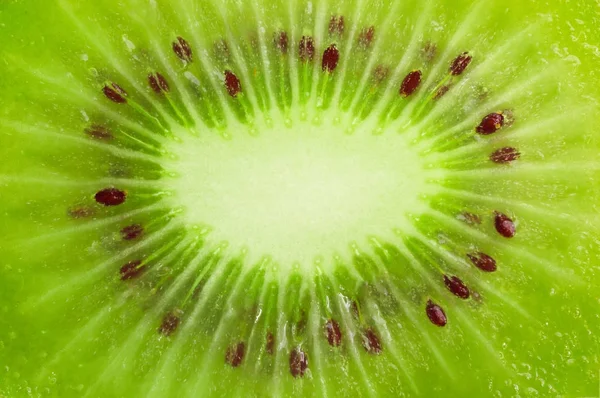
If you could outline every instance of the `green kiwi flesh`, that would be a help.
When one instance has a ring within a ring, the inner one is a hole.
[[[599,396],[600,293],[599,134],[597,123],[600,61],[597,5],[588,2],[480,1],[311,1],[103,0],[95,2],[31,0],[0,4],[0,202],[0,397],[333,396]]]

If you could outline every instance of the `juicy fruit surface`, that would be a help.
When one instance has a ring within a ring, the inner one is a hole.
[[[524,2],[320,2],[98,1],[94,5],[68,1],[3,2],[0,13],[3,47],[0,53],[0,196],[2,200],[0,286],[0,393],[9,396],[395,396],[594,396],[598,394],[600,306],[598,266],[600,254],[598,101],[600,97],[597,17],[590,2],[540,4]]]

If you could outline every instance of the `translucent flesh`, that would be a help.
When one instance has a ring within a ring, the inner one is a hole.
[[[0,312],[0,393],[9,396],[335,396],[596,396],[599,392],[600,281],[597,266],[600,255],[598,99],[600,95],[597,15],[591,2],[467,2],[321,1],[217,2],[182,0],[73,2],[64,0],[1,4],[2,48],[0,52]],[[485,114],[512,111],[515,122],[488,137],[474,133]],[[94,193],[112,185],[128,192],[125,204],[106,208],[94,202]],[[458,275],[471,290],[471,298],[463,301],[444,288],[442,274]],[[518,231],[512,239],[502,238],[494,228],[494,211],[513,217]],[[472,265],[466,254],[482,251],[497,260],[498,271],[486,274]],[[309,361],[305,377],[293,378],[288,361],[293,349],[306,351]],[[422,84],[410,97],[397,95],[402,80],[411,70],[422,70]],[[490,153],[506,146],[518,148],[521,159],[503,166],[489,161]],[[449,320],[444,328],[432,325],[424,310],[429,299],[442,306]],[[105,83],[114,81],[127,91],[128,104],[115,104],[101,93]],[[333,74],[321,71],[321,56],[331,43],[339,49],[340,60]],[[119,267],[138,258],[147,268],[140,278],[120,281]],[[166,314],[181,309],[181,324],[169,338],[157,331]],[[447,67],[464,50],[474,57],[464,74],[450,78]],[[301,36],[315,37],[315,60],[306,64],[297,55]],[[193,47],[193,62],[185,65],[171,49],[179,35]],[[246,351],[240,367],[231,367],[225,359],[228,346],[244,341]],[[374,329],[383,347],[380,355],[369,354],[362,345],[366,328]],[[339,348],[329,345],[324,325],[331,318],[339,323],[343,338]],[[147,75],[159,71],[172,87],[168,95],[153,93]],[[225,70],[232,70],[241,81],[242,93],[233,99],[223,82]],[[104,125],[115,137],[108,144],[85,133],[94,124]],[[135,223],[146,228],[140,240],[124,241],[119,230]],[[331,15],[344,15],[345,29],[340,37],[327,32]],[[272,38],[283,31],[288,35],[289,50],[283,56]],[[375,38],[368,46],[360,45],[362,31],[374,25]],[[380,84],[372,76],[380,65],[390,70]],[[446,83],[451,89],[438,101],[432,97]],[[482,224],[471,225],[465,212],[479,216]],[[275,337],[273,353],[265,345],[268,333]],[[84,208],[87,216],[72,215]]]

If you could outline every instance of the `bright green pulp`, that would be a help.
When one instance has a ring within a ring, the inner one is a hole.
[[[191,0],[78,2],[77,1],[8,1],[0,5],[0,160],[0,359],[0,396],[111,397],[154,396],[596,396],[599,392],[600,254],[598,97],[600,61],[597,5],[587,1],[545,3],[516,1],[470,2],[269,1],[264,4]],[[486,113],[513,110],[516,122],[491,136],[476,135],[474,129]],[[95,191],[114,185],[129,193],[124,205],[104,208],[93,201]],[[517,234],[511,240],[499,236],[493,226],[493,211],[502,211],[517,220]],[[301,378],[291,377],[288,353],[299,346],[309,354],[309,371]],[[463,301],[445,289],[441,274],[458,275],[471,288],[472,298]],[[409,70],[423,70],[423,84],[408,99],[397,95],[400,83]],[[482,250],[496,259],[499,270],[487,274],[472,266],[465,254]],[[168,338],[157,332],[164,315],[176,308],[184,311],[180,327]],[[316,37],[315,62],[306,64],[298,60],[297,44],[303,34]],[[520,149],[521,160],[501,166],[489,160],[490,152],[509,145]],[[331,75],[320,70],[323,50],[334,42],[341,52],[338,67]],[[367,354],[360,340],[365,327],[374,327],[384,348],[380,355]],[[102,85],[112,80],[127,90],[129,104],[115,104],[102,95]],[[443,329],[431,324],[424,311],[429,299],[443,306],[449,321]],[[148,269],[141,278],[119,281],[119,267],[139,258]],[[187,39],[194,52],[194,61],[186,66],[170,48],[178,35]],[[464,50],[474,57],[464,75],[449,77],[447,65]],[[247,344],[243,363],[235,369],[225,362],[226,349],[240,340]],[[328,319],[336,319],[342,328],[342,345],[330,347],[323,326]],[[172,87],[168,95],[152,93],[146,76],[158,70]],[[241,80],[242,94],[231,98],[223,83],[223,70],[233,70]],[[141,240],[123,242],[118,231],[134,222],[147,228]],[[115,134],[110,144],[89,137],[83,131],[97,122]],[[345,36],[336,39],[327,32],[330,15],[345,16]],[[368,50],[356,45],[362,28],[375,25],[375,38]],[[281,55],[271,38],[280,30],[288,33],[290,52]],[[388,79],[377,85],[371,76],[379,64],[389,66]],[[480,216],[481,226],[464,223],[464,211]],[[431,99],[438,86],[453,84],[441,100]],[[267,332],[276,335],[274,354],[264,347]],[[422,51],[427,42],[437,45],[433,61]],[[229,61],[213,44],[226,38]],[[78,219],[71,214],[79,207],[94,213]],[[360,302],[360,317],[354,317],[350,302]]]

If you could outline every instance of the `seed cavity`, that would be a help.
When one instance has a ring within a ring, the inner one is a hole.
[[[449,69],[450,73],[455,76],[461,75],[467,67],[468,67],[472,60],[472,56],[470,56],[468,52],[463,52],[457,57],[453,60]]]
[[[158,332],[165,336],[169,336],[173,334],[177,329],[181,321],[181,316],[183,313],[181,310],[177,309],[166,314],[163,319],[159,328],[158,327]]]
[[[149,84],[153,91],[158,94],[169,92],[170,88],[164,76],[157,72],[153,74],[149,74],[148,79]]]
[[[345,25],[344,17],[342,16],[337,16],[333,15],[335,16],[331,16],[328,30],[330,35],[335,35],[340,36],[342,35],[344,31]]]
[[[445,85],[443,85],[438,89],[433,98],[434,100],[438,100],[442,97],[449,91],[450,87],[451,86]]]
[[[324,51],[322,61],[322,70],[329,73],[333,72],[336,68],[339,60],[339,51],[335,45],[336,44],[332,44]]]
[[[114,206],[119,205],[125,202],[126,198],[126,193],[123,191],[116,188],[107,188],[97,192],[95,195],[95,201],[105,206]]]
[[[481,270],[487,272],[492,272],[496,271],[497,267],[496,261],[490,256],[484,253],[479,252],[471,253],[466,255],[474,265]]]
[[[369,354],[378,355],[382,352],[382,347],[381,342],[378,336],[374,330],[370,327],[363,331],[361,341],[362,339],[362,344],[364,348]]]
[[[187,63],[191,63],[193,59],[192,56],[192,50],[187,41],[181,37],[177,37],[177,40],[172,43],[172,47],[175,54],[183,61]]]
[[[225,79],[225,85],[228,92],[230,96],[235,98],[242,90],[240,81],[236,75],[229,70],[224,71]]]
[[[294,378],[303,377],[308,366],[308,355],[298,347],[293,349],[290,353],[289,360],[290,372]]]
[[[374,39],[375,33],[375,27],[373,26],[369,26],[361,31],[358,38],[359,45],[366,48],[370,46],[372,43]]]
[[[374,82],[377,84],[379,84],[386,80],[389,74],[389,69],[387,66],[383,65],[378,65],[373,71],[372,77]]]
[[[311,36],[303,36],[299,43],[299,57],[302,62],[309,62],[313,61],[315,52],[314,41]]]
[[[341,344],[342,336],[341,330],[338,322],[333,319],[330,319],[326,322],[325,327],[328,341],[331,346],[336,347]]]
[[[224,63],[228,63],[230,60],[230,53],[229,48],[227,42],[223,39],[222,39],[215,42],[213,48],[214,48],[214,52],[216,56],[220,61]]]
[[[144,231],[144,229],[142,225],[138,224],[133,224],[122,228],[120,232],[123,240],[134,240],[140,237]]]
[[[516,232],[516,227],[512,219],[508,217],[508,216],[504,214],[499,212],[495,212],[495,217],[494,221],[495,227],[498,233],[504,237],[509,238],[513,238]]]
[[[276,48],[283,54],[287,54],[289,45],[288,34],[284,31],[282,31],[277,34],[276,35],[274,40]]]
[[[504,118],[503,114],[499,112],[494,112],[496,113],[491,113],[485,116],[477,127],[476,132],[482,135],[487,135],[492,134],[499,130],[504,124]]]
[[[95,213],[94,209],[91,208],[86,206],[75,206],[70,208],[69,208],[67,213],[71,218],[78,219],[87,218],[93,216]]]
[[[233,367],[238,367],[242,363],[245,353],[245,346],[244,342],[238,342],[238,343],[228,347],[226,352],[225,359],[226,363]]]
[[[493,152],[490,156],[490,160],[494,162],[500,164],[506,164],[519,159],[520,155],[521,155],[517,149],[513,147],[504,147]]]
[[[275,339],[274,335],[270,332],[268,332],[266,336],[266,351],[269,355],[273,355],[275,351]]]
[[[429,41],[422,47],[421,52],[422,56],[425,61],[429,62],[433,61],[437,54],[437,45]]]
[[[125,103],[127,102],[126,98],[127,94],[125,90],[115,83],[113,82],[106,84],[103,88],[103,92],[106,97],[112,101],[116,103]]]
[[[459,220],[460,220],[470,225],[478,225],[482,223],[482,222],[481,218],[477,215],[469,212],[463,212],[457,216]]]
[[[131,261],[123,265],[120,269],[120,279],[123,281],[130,280],[136,278],[141,275],[144,270],[144,266],[140,266],[143,262],[140,260],[134,260],[136,261]]]
[[[447,323],[447,318],[445,313],[442,308],[431,300],[428,300],[426,307],[426,313],[430,321],[435,325],[440,327],[444,327]]]
[[[419,70],[409,72],[404,79],[401,84],[400,91],[400,96],[407,97],[416,91],[419,86],[421,82],[422,72]]]
[[[110,131],[105,126],[94,124],[84,130],[87,135],[94,139],[104,141],[108,141],[113,139],[114,137]]]
[[[470,294],[468,287],[464,284],[462,280],[455,276],[448,277],[447,275],[444,275],[444,282],[449,291],[451,292],[456,296],[460,298],[465,299],[469,298]]]

